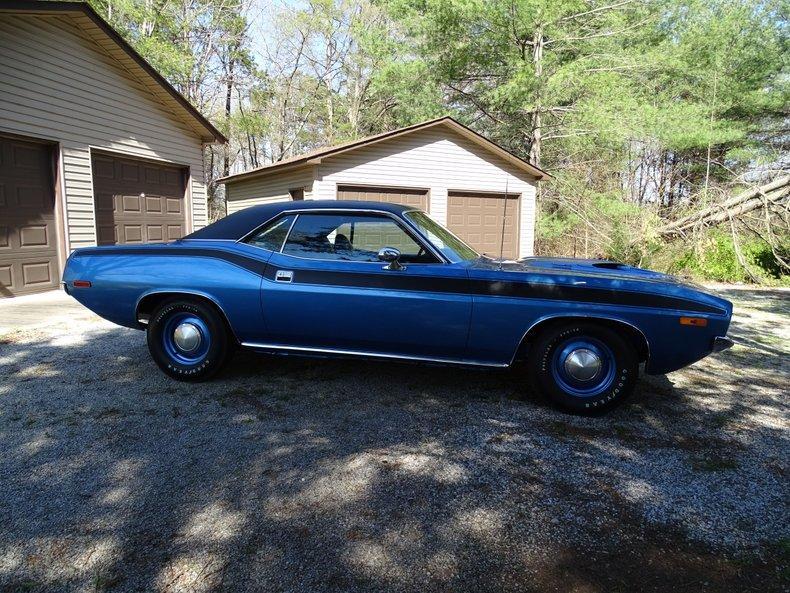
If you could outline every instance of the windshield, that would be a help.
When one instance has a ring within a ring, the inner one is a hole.
[[[481,256],[477,252],[445,228],[436,222],[423,212],[419,211],[409,211],[404,214],[432,244],[438,250],[453,263],[472,260],[476,259]]]

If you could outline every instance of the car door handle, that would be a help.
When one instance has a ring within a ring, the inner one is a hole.
[[[275,276],[275,281],[279,282],[283,282],[290,283],[293,278],[293,271],[283,270],[277,270]]]

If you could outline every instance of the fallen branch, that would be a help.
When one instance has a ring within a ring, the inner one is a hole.
[[[716,225],[741,216],[763,206],[768,207],[779,204],[787,200],[790,195],[790,176],[784,176],[768,184],[745,191],[721,203],[703,209],[691,215],[683,217],[666,225],[658,230],[658,235],[681,235],[686,231],[696,227]]]

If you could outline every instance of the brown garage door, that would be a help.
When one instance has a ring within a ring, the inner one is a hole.
[[[508,194],[508,198],[505,202],[505,194],[460,192],[450,192],[448,198],[448,226],[450,230],[480,252],[493,257],[499,257],[502,239],[503,215],[505,219],[503,255],[508,259],[518,258],[519,212],[518,195]]]
[[[56,288],[59,280],[54,188],[52,174],[52,149],[49,145],[4,137],[0,137],[0,297],[28,294]]]
[[[386,202],[411,206],[418,208],[427,212],[428,208],[428,190],[414,189],[358,186],[338,186],[337,191],[337,199],[342,200],[360,200],[380,202]]]
[[[185,233],[185,171],[181,168],[111,155],[94,153],[92,157],[92,166],[97,226],[97,240],[99,245],[163,242],[181,238]]]

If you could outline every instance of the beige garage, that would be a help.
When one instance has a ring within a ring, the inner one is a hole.
[[[525,257],[533,254],[536,183],[547,177],[546,173],[448,116],[415,125],[340,145],[313,151],[219,180],[225,183],[228,214],[252,205],[291,200],[297,191],[306,199],[343,199],[393,202],[422,209],[439,222],[447,226],[481,252],[498,257],[502,240],[502,219],[506,216],[503,255],[509,258]]]
[[[0,296],[15,296],[57,288],[65,259],[73,249],[99,244],[159,242],[177,238],[208,223],[208,209],[203,157],[205,144],[226,141],[222,134],[116,33],[87,3],[20,0],[0,4],[0,176]]]

